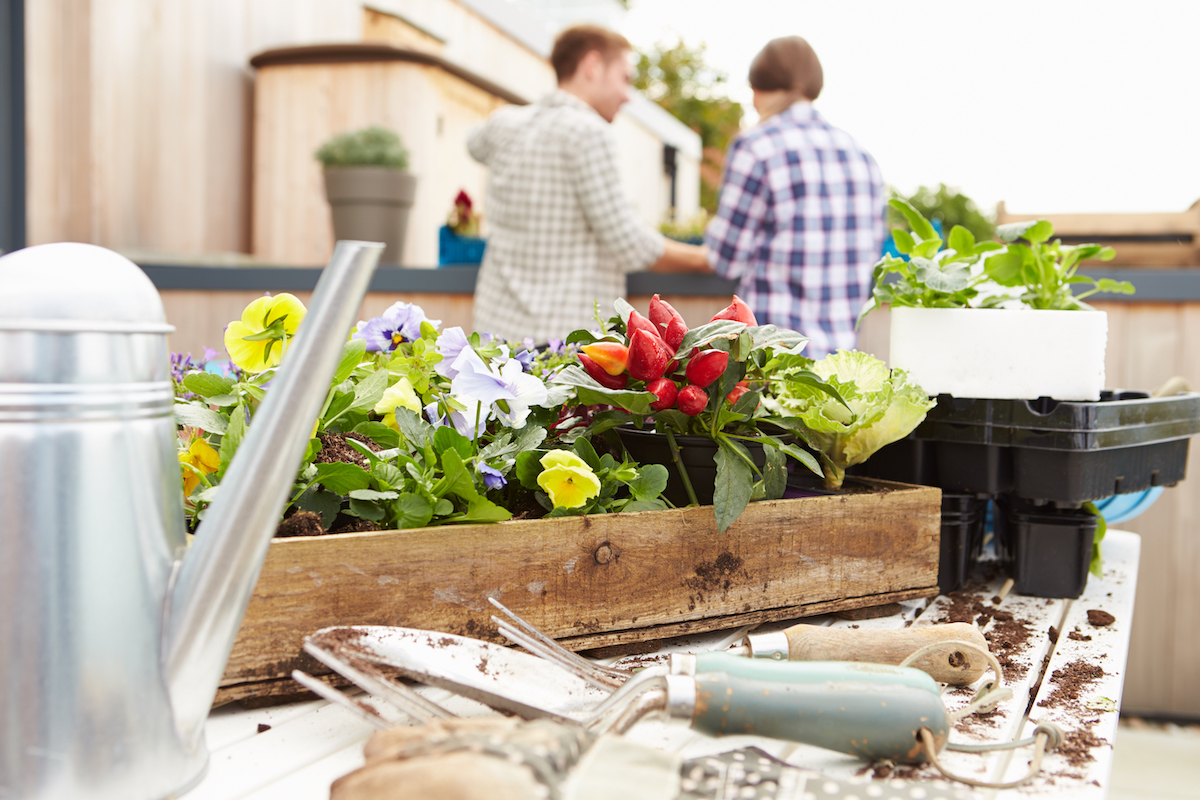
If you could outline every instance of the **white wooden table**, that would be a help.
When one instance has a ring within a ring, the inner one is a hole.
[[[1011,741],[1030,735],[1037,721],[1050,720],[1067,732],[1069,742],[1094,741],[1074,763],[1058,752],[1047,754],[1040,778],[1016,791],[977,790],[982,798],[1055,797],[1098,799],[1107,795],[1130,634],[1140,541],[1136,534],[1110,530],[1104,542],[1105,567],[1103,580],[1093,577],[1079,600],[1049,600],[1008,594],[998,606],[992,603],[1000,582],[975,594],[987,608],[1011,613],[1029,632],[1028,640],[1011,659],[1025,671],[1021,679],[1005,681],[1014,693],[991,717],[971,717],[952,731],[951,740],[965,743]],[[331,781],[363,764],[362,747],[374,728],[350,712],[323,701],[309,701],[250,711],[234,705],[214,710],[206,727],[212,762],[204,779],[184,797],[188,800],[315,800],[328,797]],[[784,741],[748,736],[716,738],[647,720],[629,732],[632,740],[675,751],[687,759],[752,745],[796,765],[841,778],[870,778],[863,762],[845,755]],[[947,751],[941,756],[946,768],[964,776],[996,782],[1012,780],[1025,774],[1031,747],[985,755]],[[898,627],[941,622],[952,599],[943,596],[931,601],[911,601],[895,616],[856,622],[827,618],[809,618],[805,622],[846,627]],[[1045,705],[1058,685],[1052,680],[1053,672],[1081,664],[1100,665],[1103,675],[1085,685],[1075,703]],[[484,707],[430,688],[423,693],[456,713],[471,715],[490,713]],[[702,649],[720,649],[742,632],[709,635]],[[1106,611],[1116,618],[1112,625],[1100,627],[1088,623],[1088,610]],[[959,690],[943,693],[948,709],[960,708],[970,697]],[[937,777],[931,767],[924,767],[915,779]],[[981,627],[986,635],[996,623],[993,618]],[[1055,643],[1050,636],[1051,626],[1060,633]],[[1037,687],[1033,705],[1028,699]]]

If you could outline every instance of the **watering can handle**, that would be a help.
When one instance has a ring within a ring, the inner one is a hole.
[[[849,754],[872,761],[888,759],[898,763],[917,764],[927,760],[918,735],[921,728],[929,728],[939,750],[945,745],[950,723],[939,695],[904,683],[862,682],[849,670],[840,679],[806,683],[756,680],[714,671],[696,676],[696,697],[692,728],[714,735],[752,734],[794,741]]]

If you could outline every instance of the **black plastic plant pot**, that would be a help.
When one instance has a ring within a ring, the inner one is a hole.
[[[984,530],[986,501],[971,495],[943,493],[941,511],[940,548],[938,583],[939,589],[943,594],[959,589],[966,581],[980,553]]]
[[[690,502],[684,482],[680,475],[666,435],[650,429],[617,427],[616,432],[630,457],[640,464],[657,463],[667,467],[669,476],[663,496],[676,506],[687,506]],[[716,479],[716,463],[717,443],[708,437],[675,435],[675,439],[680,451],[681,460],[690,480],[698,502],[702,505],[712,505]],[[752,442],[744,442],[760,470],[765,463],[765,456],[762,445]]]
[[[935,443],[915,439],[910,436],[885,446],[877,451],[866,461],[847,470],[848,474],[905,483],[929,486],[940,486],[935,449]]]
[[[1013,591],[1029,596],[1074,599],[1079,597],[1086,586],[1098,521],[1097,517],[1085,511],[1032,506],[1010,499],[996,502],[995,526],[998,547],[1014,581]]]

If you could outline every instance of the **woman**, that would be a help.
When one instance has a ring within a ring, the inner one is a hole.
[[[705,232],[710,262],[719,275],[740,281],[738,293],[753,310],[759,323],[794,329],[810,338],[805,354],[817,359],[838,349],[854,348],[856,316],[869,294],[872,265],[878,260],[884,235],[884,203],[882,178],[874,159],[851,136],[826,122],[812,106],[823,86],[823,72],[816,54],[804,39],[794,36],[771,40],[753,60],[748,76],[761,123],[737,137],[728,150],[717,213]]]

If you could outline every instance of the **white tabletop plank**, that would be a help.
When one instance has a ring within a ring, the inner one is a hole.
[[[212,757],[207,775],[185,800],[325,800],[333,780],[363,764],[362,747],[374,729],[350,711],[317,700],[252,711],[231,706],[212,712],[207,729]],[[1010,612],[1031,631],[1025,647],[1011,657],[1026,673],[1008,683],[1015,693],[996,714],[959,725],[950,737],[957,742],[1002,741],[1028,734],[1032,726],[1025,722],[1025,708],[1051,643],[1047,632],[1052,624],[1062,632],[1049,661],[1049,672],[1082,659],[1100,659],[1106,675],[1086,688],[1087,701],[1107,697],[1119,702],[1128,648],[1139,541],[1136,535],[1111,530],[1104,544],[1108,565],[1103,581],[1093,578],[1080,601],[1045,600],[1009,594],[998,607],[990,601],[1000,582],[977,594],[987,608]],[[812,747],[751,736],[712,738],[677,725],[646,721],[627,734],[633,741],[679,753],[689,759],[751,744],[791,763],[841,778],[866,779],[866,765],[852,757]],[[1052,775],[1016,792],[983,792],[989,800],[1034,796],[1062,796],[1098,800],[1106,795],[1111,764],[1111,747],[1092,747],[1093,762],[1065,770],[1062,758],[1051,754],[1045,764]],[[802,621],[809,624],[882,629],[942,622],[949,600],[943,597],[931,603],[907,600],[898,614],[870,620],[847,621],[831,615]],[[996,780],[1014,778],[1027,763],[1030,751],[1028,747],[1011,756],[943,753],[946,766],[965,775]],[[1117,712],[1089,709],[1087,717],[1065,708],[1034,706],[1032,719],[1050,719],[1066,727],[1082,725],[1081,719],[1097,719],[1089,728],[1100,740],[1113,741]],[[670,642],[666,651],[721,649],[741,635],[741,631],[726,631]],[[441,690],[422,688],[421,693],[464,717],[490,713],[486,708]],[[1118,619],[1110,628],[1094,628],[1085,621],[1088,609],[1106,610]],[[949,708],[959,708],[969,698],[957,690],[942,694]],[[1038,690],[1037,703],[1049,697],[1055,686],[1046,680]],[[1076,625],[1092,642],[1068,638]],[[981,628],[986,634],[996,623],[993,617]],[[929,767],[917,771],[918,776],[936,775]],[[271,725],[270,729],[258,734],[258,724]],[[778,630],[796,622],[771,624]]]

